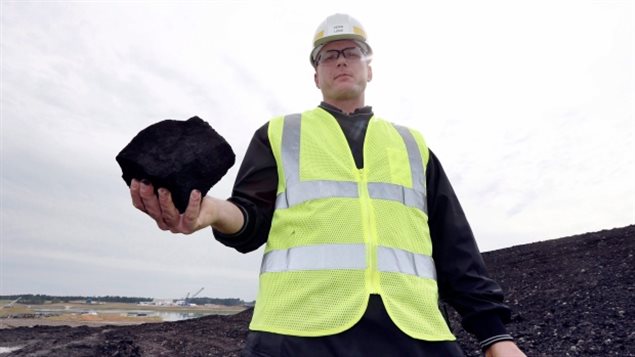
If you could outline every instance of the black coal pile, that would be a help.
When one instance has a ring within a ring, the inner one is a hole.
[[[483,254],[490,273],[502,286],[506,293],[507,302],[514,311],[508,329],[528,356],[621,356],[635,356],[635,225],[508,248]],[[61,327],[41,326],[0,330],[0,347],[24,346],[19,350],[6,354],[11,356],[238,356],[244,345],[252,310],[248,310],[233,316],[211,316],[185,321],[117,327]],[[458,315],[452,313],[451,324],[467,356],[482,356],[475,341],[461,329]]]
[[[230,145],[207,122],[195,116],[185,121],[167,119],[154,124],[140,131],[122,151],[116,156],[116,160],[119,164],[123,172],[122,177],[129,187],[133,178],[139,180],[144,180],[152,183],[155,189],[165,188],[170,191],[176,208],[183,214],[188,203],[190,194],[193,189],[198,189],[204,197],[211,187],[217,183],[235,163],[235,155]]]
[[[608,230],[535,243],[484,253],[483,257],[490,273],[501,285],[506,294],[506,303],[513,309],[512,322],[506,326],[528,356],[635,356],[635,224],[627,227]],[[468,356],[479,356],[477,345],[474,340],[459,328],[459,317],[454,315],[453,326]]]

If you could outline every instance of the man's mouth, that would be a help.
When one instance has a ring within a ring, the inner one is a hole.
[[[338,79],[344,77],[352,77],[351,75],[344,73],[340,74],[339,74],[335,76],[335,79]]]

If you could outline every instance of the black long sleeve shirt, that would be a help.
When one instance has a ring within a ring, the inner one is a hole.
[[[488,277],[484,264],[465,215],[438,158],[430,151],[426,172],[429,226],[433,248],[433,257],[436,267],[440,298],[456,309],[463,318],[462,323],[466,330],[476,335],[484,348],[495,342],[511,338],[507,333],[503,323],[510,318],[510,309],[502,303],[503,295],[499,286]],[[267,241],[275,205],[278,180],[276,165],[267,134],[268,123],[255,132],[239,171],[230,200],[242,209],[246,222],[238,233],[229,236],[214,230],[214,235],[218,241],[243,253],[255,250]],[[361,108],[349,115],[325,103],[319,105],[336,118],[346,137],[358,168],[363,168],[363,145],[368,123],[373,114],[370,107]],[[391,323],[379,296],[372,296],[366,315],[373,316],[384,316],[384,323]]]

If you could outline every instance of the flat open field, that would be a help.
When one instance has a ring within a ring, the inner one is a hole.
[[[168,306],[146,305],[119,303],[88,304],[81,302],[62,303],[35,305],[16,304],[12,306],[0,309],[0,329],[37,325],[52,326],[78,326],[131,325],[156,322],[157,323],[207,315],[231,315],[247,309],[243,306],[206,305],[196,306]],[[4,306],[10,301],[0,301],[0,306]]]

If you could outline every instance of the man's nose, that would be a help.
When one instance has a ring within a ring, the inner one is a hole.
[[[337,59],[337,67],[343,66],[347,66],[348,61],[347,60],[342,53]]]

